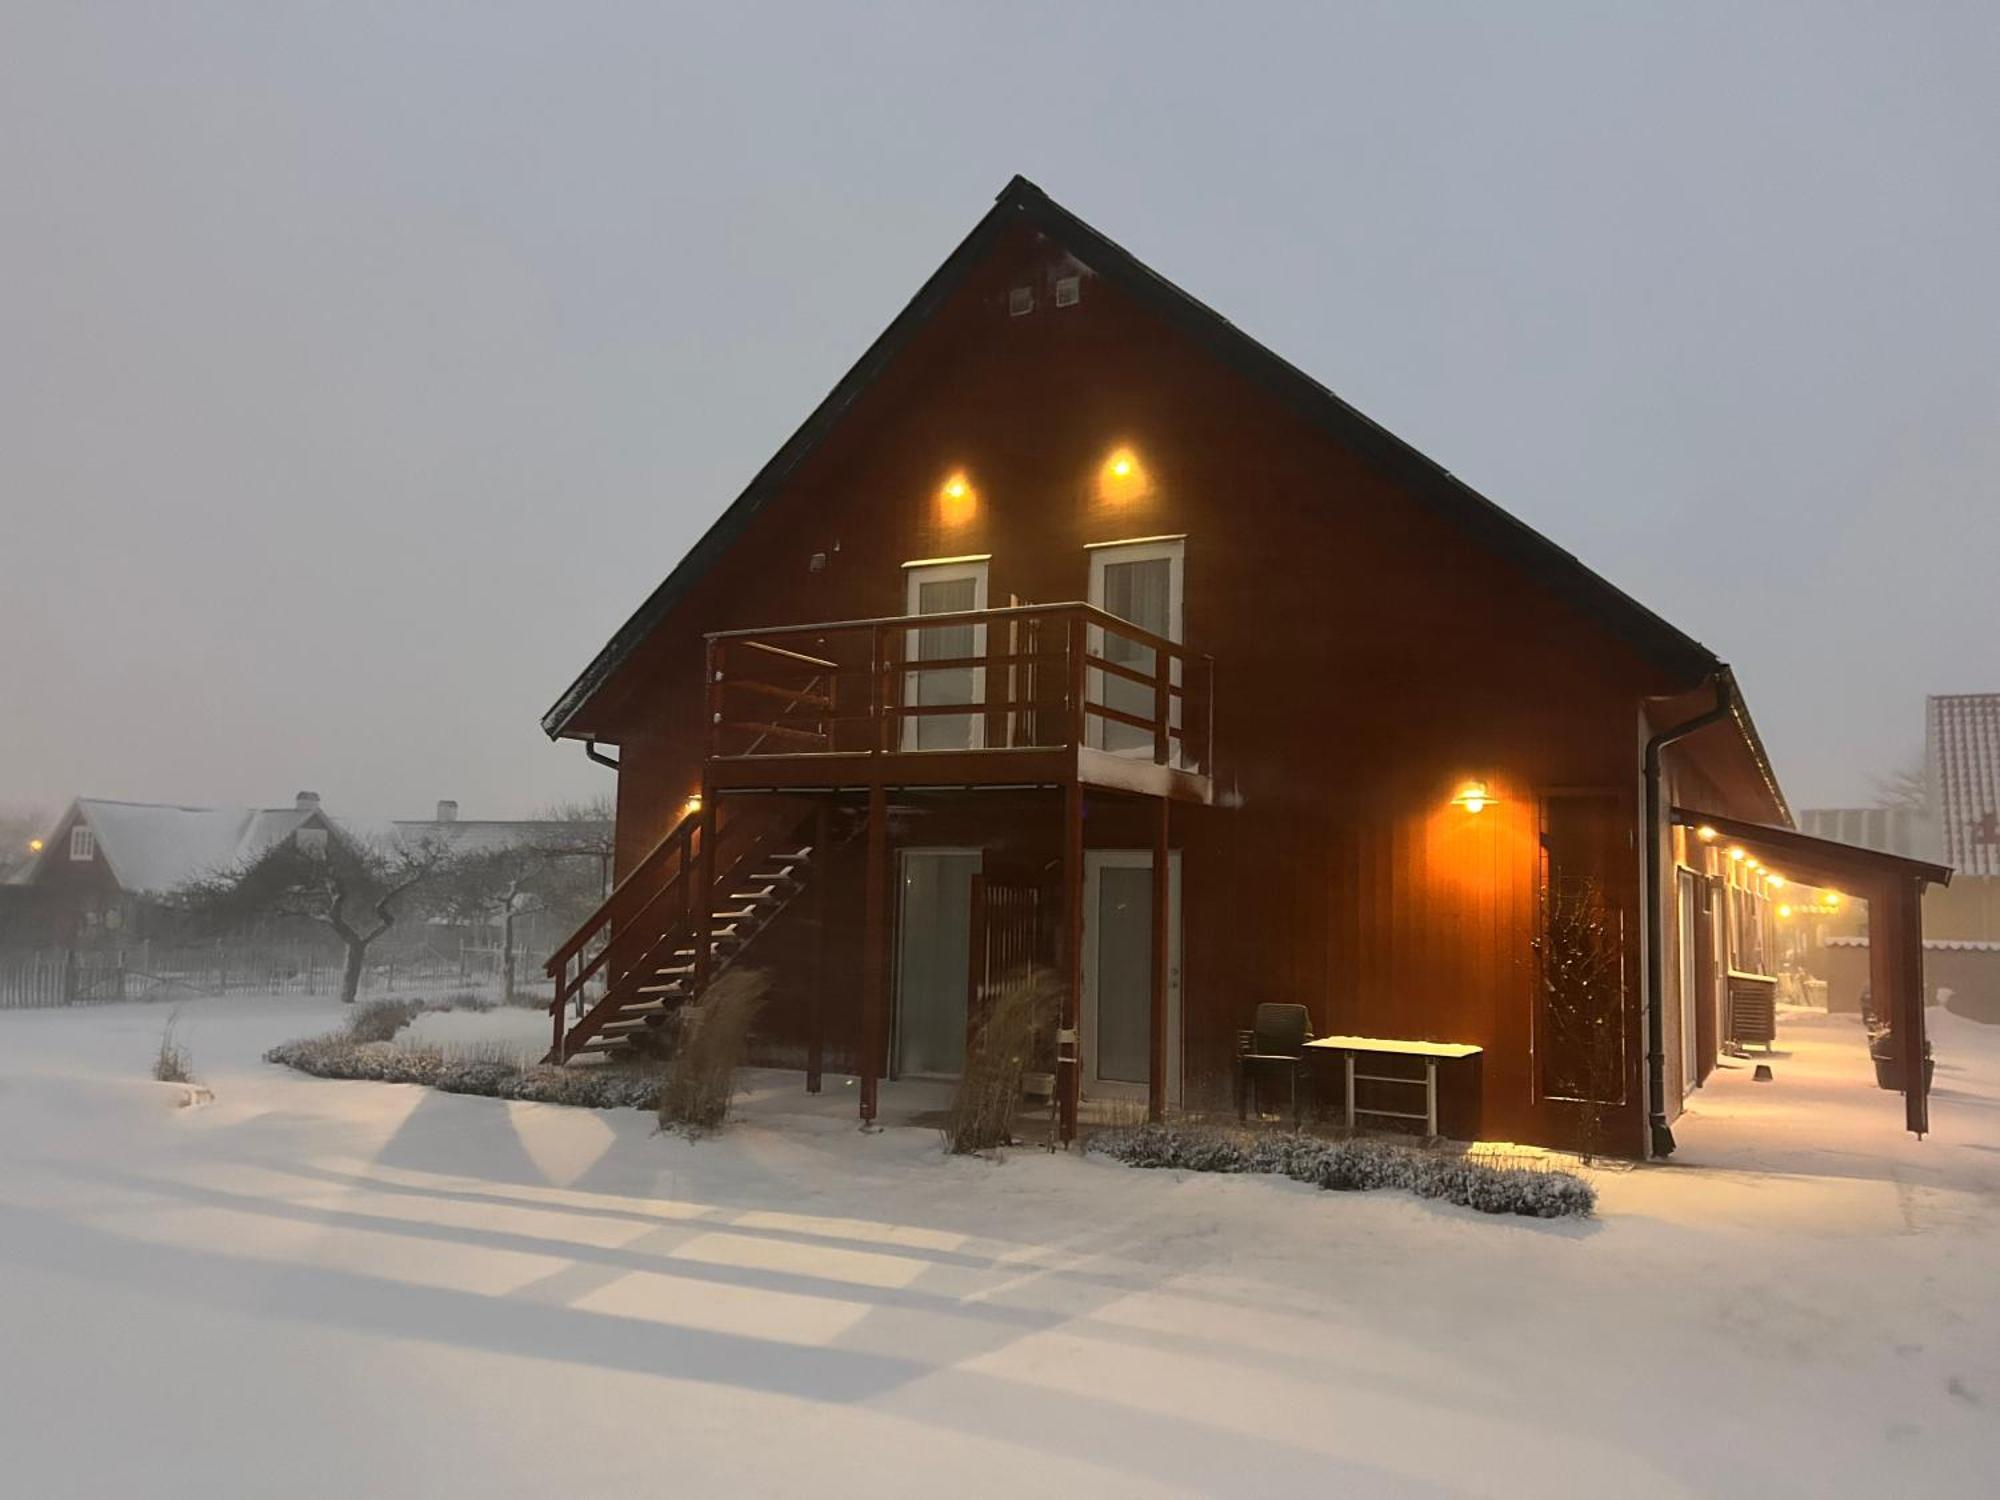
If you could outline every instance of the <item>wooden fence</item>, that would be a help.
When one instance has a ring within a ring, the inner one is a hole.
[[[250,994],[337,995],[344,965],[341,952],[318,947],[215,944],[168,948],[142,944],[123,949],[0,951],[0,1011],[148,999],[186,999],[204,995]],[[467,947],[454,954],[427,949],[387,953],[371,958],[362,975],[362,993],[377,995],[405,993],[420,989],[494,991],[500,983],[500,961],[497,952]],[[517,973],[529,974],[526,960],[517,957]]]

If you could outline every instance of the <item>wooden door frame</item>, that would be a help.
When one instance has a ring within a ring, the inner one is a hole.
[[[950,582],[971,578],[975,583],[974,610],[988,609],[991,555],[974,555],[957,558],[917,560],[902,564],[905,580],[904,615],[921,620],[917,607],[923,582]],[[986,667],[969,668],[972,676],[972,701],[965,710],[969,725],[969,745],[957,749],[984,749],[986,741]],[[915,703],[921,666],[913,670],[916,631],[923,627],[914,626],[905,643],[904,702]],[[899,747],[906,752],[916,752],[922,717],[904,717]],[[973,633],[972,656],[986,655],[987,625],[977,623],[971,627]]]
[[[1087,602],[1098,608],[1104,609],[1104,576],[1107,563],[1164,560],[1169,563],[1168,628],[1162,634],[1179,645],[1185,642],[1186,535],[1146,537],[1087,544],[1089,567]],[[1084,736],[1090,747],[1103,750],[1108,719],[1089,714]],[[1104,704],[1104,672],[1093,667],[1088,672],[1087,701]],[[1092,626],[1088,636],[1091,654],[1104,656],[1103,627]],[[1182,696],[1172,696],[1170,703],[1171,723],[1182,725]],[[1119,753],[1151,757],[1154,749],[1150,742]],[[1174,682],[1184,687],[1180,658],[1174,658],[1170,664]],[[1171,763],[1180,764],[1182,740],[1172,739]]]

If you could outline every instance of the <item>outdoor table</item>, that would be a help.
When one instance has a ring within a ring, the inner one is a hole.
[[[1415,1040],[1403,1040],[1347,1035],[1320,1037],[1306,1043],[1308,1049],[1342,1053],[1345,1073],[1345,1125],[1353,1130],[1357,1115],[1424,1121],[1427,1136],[1438,1136],[1437,1065],[1440,1060],[1456,1060],[1478,1055],[1483,1049],[1476,1045]],[[1424,1087],[1425,1107],[1421,1113],[1358,1107],[1356,1101],[1356,1082],[1366,1082]],[[1356,1071],[1356,1054],[1394,1055],[1422,1059],[1425,1070],[1423,1079],[1381,1074],[1361,1074]]]

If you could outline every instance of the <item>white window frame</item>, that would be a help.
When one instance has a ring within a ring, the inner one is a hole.
[[[86,825],[79,823],[71,828],[69,842],[69,860],[76,862],[90,862],[96,858],[97,847],[94,831]]]
[[[1185,534],[1087,544],[1090,562],[1088,602],[1099,610],[1105,608],[1105,572],[1111,564],[1165,560],[1169,563],[1168,638],[1177,644],[1184,644]],[[1096,715],[1087,715],[1086,742],[1091,748],[1104,749],[1108,720]],[[1087,701],[1104,703],[1104,671],[1096,667],[1088,671]],[[1105,648],[1103,627],[1092,626],[1088,633],[1090,654],[1103,657]],[[1170,698],[1170,722],[1177,730],[1183,726],[1182,697]],[[1177,737],[1170,744],[1169,765],[1180,765],[1183,759],[1183,742]],[[1153,747],[1146,745],[1112,752],[1151,759]],[[1183,664],[1177,656],[1171,663],[1172,683],[1183,687]]]
[[[905,615],[921,619],[918,607],[922,584],[974,580],[974,610],[988,609],[988,585],[990,554],[957,558],[921,560],[905,563]],[[944,750],[985,748],[985,728],[986,668],[980,666],[972,670],[972,698],[975,706],[966,711],[971,721],[968,745],[961,747],[937,747]],[[903,718],[900,748],[905,751],[919,751],[918,732],[922,717]],[[905,672],[904,703],[915,703],[921,671]],[[971,656],[986,655],[986,625],[975,624]],[[918,637],[914,629],[907,635],[906,654],[914,651]]]

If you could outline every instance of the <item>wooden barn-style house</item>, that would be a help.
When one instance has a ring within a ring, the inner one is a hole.
[[[606,904],[550,960],[556,1059],[618,1055],[732,963],[769,974],[761,1058],[857,1075],[860,1114],[875,1117],[884,1079],[955,1076],[993,994],[1032,975],[1058,998],[1043,1050],[1066,1135],[1097,1106],[1233,1109],[1242,1038],[1261,1004],[1302,1004],[1327,1051],[1308,1072],[1310,1107],[1462,1137],[1573,1145],[1587,1129],[1630,1156],[1672,1150],[1671,1122],[1725,1045],[1732,1008],[1756,983],[1765,871],[1833,881],[1877,910],[1876,979],[1902,1037],[1922,1042],[1918,896],[1944,869],[1799,835],[1730,668],[1714,654],[1017,178],[895,320],[545,715],[544,728],[617,768],[616,886]],[[1922,1088],[1908,1092],[1908,1125],[1924,1129]]]

